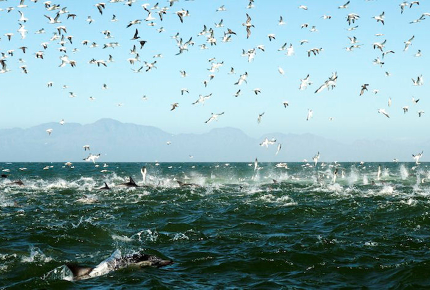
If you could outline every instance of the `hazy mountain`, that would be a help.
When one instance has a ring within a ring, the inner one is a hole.
[[[290,162],[294,161],[311,160],[316,153],[320,151],[322,161],[390,161],[394,158],[404,161],[412,161],[411,155],[422,151],[430,153],[430,140],[423,142],[416,142],[412,140],[392,141],[370,140],[358,140],[350,144],[343,143],[310,134],[297,135],[293,134],[271,133],[256,139],[248,136],[239,129],[231,128],[214,129],[204,134],[183,134],[173,135],[154,127],[119,122],[111,119],[102,119],[94,123],[85,125],[70,123],[63,125],[56,123],[48,123],[26,129],[19,128],[0,130],[0,162],[15,161],[33,162],[40,161],[81,161],[90,153],[84,151],[83,145],[90,144],[92,154],[101,153],[100,162],[114,161],[121,162],[151,162],[155,161],[166,162],[209,162],[213,161],[248,162],[253,161],[257,156],[260,161],[285,161]],[[278,143],[282,143],[282,148],[279,154],[275,156],[277,144],[266,148],[258,145],[266,138],[276,138]],[[50,136],[46,133],[47,128],[52,128],[54,132]],[[428,160],[425,153],[422,161]],[[168,140],[171,144],[167,145]]]

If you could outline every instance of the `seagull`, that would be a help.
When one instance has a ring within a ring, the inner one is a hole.
[[[380,22],[384,25],[385,12],[380,13],[382,14],[372,17],[378,22]]]
[[[403,106],[405,107],[402,107],[404,114],[408,112],[409,107],[407,106]]]
[[[331,77],[322,84],[315,92],[316,93],[318,93],[322,91],[326,88],[329,90],[330,88],[333,89],[336,85],[337,80],[338,76],[337,77],[337,72],[334,72]]]
[[[313,116],[313,111],[310,109],[308,109],[308,113],[307,116],[306,121],[309,121]]]
[[[351,13],[347,15],[347,21],[350,26],[352,24],[350,23],[355,23],[356,20],[359,20],[357,19],[361,17],[359,15],[354,13]],[[352,29],[350,30],[353,30],[357,28],[357,26]]]
[[[409,3],[405,1],[403,2],[399,5],[401,10],[401,14],[403,14],[404,10],[404,8],[408,6],[409,4]]]
[[[280,18],[278,22],[278,24],[279,26],[284,25],[287,23],[283,21],[283,17],[281,15]]]
[[[418,116],[421,117],[423,113],[424,115],[425,112],[421,110],[419,111],[418,112]]]
[[[364,84],[361,86],[361,90],[359,95],[362,96],[365,90],[368,91],[368,88],[369,84]]]
[[[175,103],[171,104],[172,107],[170,111],[172,111],[176,109],[178,107],[178,103]]]
[[[415,4],[419,5],[420,4],[419,1],[413,1],[411,2],[409,7],[412,8],[413,5]]]
[[[308,57],[312,56],[311,55],[312,52],[314,56],[315,56],[320,53],[323,49],[324,48],[313,48],[307,51]]]
[[[251,24],[251,17],[247,14],[246,13],[247,18],[246,22],[242,24],[242,25],[246,27],[247,37],[248,39],[251,34],[251,27],[255,27],[255,26]]]
[[[95,163],[95,160],[99,158],[101,154],[94,155],[92,154],[88,154],[90,155],[82,160],[87,161],[93,161],[91,162]]]
[[[191,104],[194,105],[200,103],[202,103],[204,106],[204,102],[212,96],[212,93],[209,93],[211,94],[205,96],[201,95],[199,95],[199,99],[198,99],[194,102]]]
[[[311,85],[312,83],[312,81],[311,83],[309,79],[310,77],[309,73],[304,79],[300,79],[301,83],[300,82],[299,90],[303,90],[307,89],[308,85]]]
[[[289,102],[288,101],[284,101],[283,104],[284,108],[288,108],[286,107],[289,106]]]
[[[413,85],[415,86],[419,86],[423,85],[423,78],[421,74],[420,76],[418,76],[416,80],[412,79]]]
[[[105,3],[98,3],[96,4],[95,5],[96,9],[97,8],[101,15],[103,14],[103,9],[107,8],[105,7]]]
[[[65,123],[64,119],[62,119],[59,123],[60,125],[64,125]]]
[[[135,40],[141,37],[138,36],[138,29],[136,29],[135,33],[132,39],[130,40]]]
[[[415,105],[416,104],[418,103],[420,99],[416,99],[413,97],[412,96],[412,101]]]
[[[44,15],[47,19],[48,17],[49,23],[50,24],[54,24],[61,23],[61,21],[58,21],[58,20],[60,16],[60,15],[58,12],[56,16],[54,17],[56,18],[49,17],[51,16]]]
[[[85,145],[83,146],[84,150],[85,151],[90,150],[90,145]]]
[[[276,143],[276,139],[273,138],[270,140],[266,137],[264,141],[259,144],[259,145],[263,147],[264,145],[267,149],[269,145],[272,145]]]
[[[138,19],[130,21],[128,25],[127,24],[127,28],[131,27],[132,25],[141,24],[141,21],[143,20]]]
[[[275,155],[278,155],[279,151],[280,152],[282,145],[280,142],[277,147],[277,151],[276,151]]]
[[[313,158],[314,163],[314,167],[316,167],[319,159],[320,157],[320,153],[318,152]]]
[[[405,44],[404,51],[407,51],[410,45],[411,45],[414,38],[414,34],[411,38],[404,42]]]
[[[423,150],[421,153],[414,155],[413,153],[412,156],[415,161],[416,165],[420,164],[419,161],[423,154]]]
[[[350,1],[347,1],[346,3],[338,7],[338,9],[344,9],[348,8],[348,6],[350,3]]]
[[[247,79],[248,74],[246,71],[244,74],[240,75],[240,76],[239,80],[234,84],[236,85],[240,85],[244,82],[247,83],[246,79]]]
[[[388,118],[390,118],[389,114],[384,110],[386,109],[378,109],[378,113],[380,113],[384,115]]]
[[[49,134],[47,135],[51,135],[51,134],[53,130],[54,129],[48,129],[45,131]]]
[[[211,117],[206,121],[205,122],[206,124],[209,123],[214,120],[217,121],[219,116],[223,115],[225,113],[224,112],[217,114],[211,113]]]
[[[417,57],[421,57],[422,55],[421,50],[418,50],[416,54],[413,56]]]
[[[294,55],[294,49],[293,44],[289,44],[291,45],[287,48],[287,52],[286,54],[287,56],[291,56]]]
[[[216,11],[216,12],[220,12],[227,11],[225,7],[225,5],[223,5],[219,7]]]
[[[240,89],[232,96],[237,97],[241,94],[241,90]]]
[[[264,112],[258,115],[257,123],[260,124],[262,116],[265,114]]]
[[[299,9],[308,10],[308,7],[304,5],[301,5],[298,7]]]
[[[392,103],[392,101],[391,96],[388,101],[388,107],[390,107]]]
[[[280,67],[278,67],[278,72],[282,75],[286,74],[285,73],[284,70]]]
[[[373,43],[373,48],[376,49],[376,48],[380,49],[381,52],[383,52],[383,49],[385,45],[387,40],[385,40],[381,43],[377,42]]]
[[[18,11],[20,15],[20,19],[17,21],[23,22],[24,22],[24,23],[28,21],[28,18],[25,18],[24,14],[20,11]]]

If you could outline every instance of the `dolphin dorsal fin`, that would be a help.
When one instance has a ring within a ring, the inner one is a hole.
[[[136,185],[135,181],[133,180],[131,176],[129,176],[129,183],[130,183],[134,185]]]

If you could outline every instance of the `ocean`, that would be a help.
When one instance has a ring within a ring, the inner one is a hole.
[[[106,289],[154,288],[159,289],[295,289],[386,288],[403,289],[430,288],[430,228],[430,164],[400,163],[335,163],[324,164],[288,163],[288,168],[276,167],[276,163],[259,163],[256,171],[253,163],[108,163],[104,168],[103,163],[75,163],[72,168],[61,163],[0,163],[0,169],[9,177],[0,179],[0,289]],[[95,266],[115,253],[125,255],[142,252],[173,260],[174,264],[165,267],[124,268],[90,279],[73,281],[65,263]],[[131,175],[138,185],[142,183],[141,166],[147,167],[146,183],[149,187],[127,188],[117,185],[127,181]],[[105,182],[112,190],[98,190]],[[23,186],[9,184],[22,179]],[[180,187],[177,181],[194,184]],[[336,167],[338,173],[335,181],[332,175]]]

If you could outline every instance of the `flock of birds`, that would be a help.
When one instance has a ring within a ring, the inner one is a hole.
[[[68,46],[77,45],[77,40],[70,33],[75,21],[86,21],[90,27],[95,20],[91,15],[84,19],[65,6],[48,1],[30,0],[0,0],[0,5],[3,1],[8,4],[4,8],[0,9],[0,13],[16,13],[19,37],[24,41],[29,32],[39,35],[51,34],[41,45],[41,49],[34,51],[34,47],[23,46],[1,51],[1,47],[7,46],[7,42],[16,37],[12,31],[14,24],[0,29],[8,31],[3,34],[6,38],[0,40],[0,74],[12,72],[12,59],[19,53],[19,66],[23,74],[31,74],[31,69],[26,66],[25,56],[43,60],[51,55],[48,47],[55,46],[60,53],[58,68],[70,67],[74,68],[82,64],[68,56],[68,52],[77,53],[81,50],[76,47],[72,49]],[[133,73],[149,73],[157,68],[157,61],[163,57],[161,53],[154,55],[152,61],[144,61],[140,58],[151,39],[143,39],[144,22],[151,29],[156,29],[158,33],[164,33],[163,20],[173,14],[178,20],[179,27],[187,22],[187,18],[194,14],[188,10],[177,7],[183,2],[191,2],[195,0],[167,0],[164,4],[158,3],[153,5],[135,0],[111,0],[107,3],[101,2],[94,4],[94,10],[88,14],[98,13],[112,23],[125,27],[121,33],[130,35],[130,57],[126,60],[130,65]],[[206,25],[195,34],[198,39],[206,39],[199,46],[201,50],[214,49],[220,41],[226,43],[234,41],[238,38],[252,39],[254,30],[259,28],[254,25],[252,13],[257,13],[255,0],[246,0],[248,12],[243,15],[238,15],[237,19],[243,19],[243,31],[235,31],[225,26],[223,18],[212,27]],[[142,15],[141,19],[127,19],[126,24],[120,22],[116,15],[106,15],[106,6],[122,4],[135,9],[141,9]],[[28,31],[25,26],[32,21],[26,17],[26,10],[35,5],[43,5],[46,13],[40,16],[45,18],[49,29],[31,27]],[[336,8],[348,11],[345,16],[345,28],[352,34],[359,28],[360,14],[350,12],[351,0]],[[187,52],[197,44],[194,36],[183,40],[179,32],[170,37],[176,42],[178,56]],[[383,67],[389,54],[394,54],[395,51],[386,49],[387,40],[372,42],[372,48],[382,54],[375,59],[374,64]],[[225,63],[214,58],[208,59],[210,75],[203,82],[204,87],[208,86]],[[315,94],[336,88],[338,77],[337,71],[333,73],[315,90]],[[247,58],[249,63],[253,62],[258,53],[266,51],[265,44],[261,44],[251,49],[242,49],[242,56]],[[118,47],[120,43],[112,40],[114,37],[112,31],[106,29],[101,31],[106,40],[101,50]],[[246,71],[239,75],[234,85],[239,87],[233,97],[239,97],[243,92],[242,86],[248,83],[249,73]],[[110,53],[106,59],[89,59],[88,64],[106,68],[116,61]],[[406,9],[414,9],[420,5],[419,0],[399,3],[399,13],[403,14]],[[278,50],[290,57],[296,54],[294,44],[285,42]],[[353,51],[362,47],[355,35],[348,36],[350,43],[344,50]],[[306,50],[307,57],[318,57],[325,50],[321,47],[312,47]],[[313,84],[310,79],[310,73],[299,81],[299,90],[303,91]],[[194,102],[190,102],[193,106],[202,105],[214,95],[210,93],[198,97]],[[382,11],[373,17],[377,25],[386,25],[386,13]],[[217,120],[225,113],[221,111],[210,115],[203,123],[207,124]],[[421,73],[412,79],[411,86],[422,86],[425,82]],[[361,88],[357,88],[359,97],[369,92],[370,83],[364,83]],[[83,39],[79,45],[95,48],[100,46],[94,41]],[[404,42],[403,52],[407,52],[416,37],[413,35]],[[317,26],[303,23],[300,29],[307,29],[311,32],[318,32]],[[427,19],[430,13],[424,13],[417,19],[409,22],[414,25]],[[267,138],[260,144],[263,148],[275,144],[276,140]],[[222,5],[214,12],[220,15],[228,10],[228,5]],[[377,112],[390,119],[390,113],[384,108],[380,108]],[[95,162],[100,156],[91,154],[83,160]],[[267,41],[274,42],[278,39],[273,32],[267,35]],[[314,109],[308,109],[306,121],[313,119]],[[170,112],[180,108],[179,102],[171,103]],[[281,14],[277,22],[279,27],[287,24]],[[300,4],[297,9],[306,11],[313,8]],[[191,93],[186,87],[180,90],[180,96]],[[257,124],[261,124],[265,111],[257,116]],[[185,79],[188,75],[186,69],[180,71],[180,76]],[[251,91],[256,95],[261,94],[262,88],[256,88]],[[290,107],[290,101],[283,101],[281,105],[285,108]],[[332,15],[322,15],[321,18],[328,21],[332,19]],[[405,115],[409,110],[409,104],[401,107]],[[310,44],[307,39],[300,40],[300,46]],[[285,75],[284,69],[278,66],[279,75]],[[228,73],[232,75],[237,74],[233,66]],[[78,96],[71,90],[68,97],[73,98]],[[412,104],[417,106],[419,99],[412,98]],[[55,84],[49,80],[46,87],[51,88]],[[216,29],[223,29],[222,36],[218,36]],[[48,135],[53,134],[53,128],[46,129]],[[414,57],[421,57],[422,53],[419,49]],[[421,108],[418,112],[419,117],[423,116],[424,112]],[[390,97],[386,105],[392,107],[392,101]],[[277,155],[283,145],[278,144]],[[382,38],[384,34],[375,34],[376,37]],[[89,150],[89,145],[84,145],[85,151]],[[101,89],[108,89],[106,82]],[[379,90],[374,88],[373,93],[378,94]],[[66,121],[62,119],[59,124],[64,125]],[[144,95],[141,99],[146,101],[148,97]],[[63,89],[67,89],[68,85],[63,85]],[[329,117],[330,122],[335,118]],[[90,97],[91,102],[96,99]],[[391,73],[386,72],[387,77]]]

